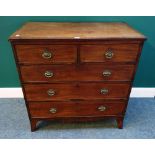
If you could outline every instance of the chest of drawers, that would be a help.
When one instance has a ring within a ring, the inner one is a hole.
[[[37,122],[45,120],[87,121],[91,120],[92,121],[109,117],[115,118],[119,129],[123,127],[123,121],[127,106],[132,84],[143,45],[146,38],[141,34],[124,23],[75,23],[31,22],[25,24],[22,28],[18,30],[13,34],[9,38],[12,46],[20,79],[26,105],[31,125],[31,131],[35,131],[37,127]]]

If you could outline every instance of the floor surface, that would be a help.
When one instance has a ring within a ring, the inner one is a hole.
[[[155,98],[132,98],[129,102],[124,122],[124,129],[117,129],[115,120],[111,119],[105,120],[99,122],[83,123],[65,123],[65,124],[53,122],[46,122],[41,124],[41,128],[35,132],[30,132],[30,126],[26,110],[25,104],[23,99],[0,99],[0,138],[19,139],[138,139],[144,139],[146,138],[151,139],[155,138]]]

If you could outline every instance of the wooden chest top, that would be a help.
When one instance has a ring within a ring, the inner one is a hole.
[[[145,36],[135,30],[125,23],[117,22],[112,22],[88,23],[75,23],[71,22],[65,23],[67,22],[62,23],[50,22],[29,22],[25,24],[20,28],[20,29],[10,36],[10,40],[23,39],[99,39],[103,40],[108,39],[145,39]]]

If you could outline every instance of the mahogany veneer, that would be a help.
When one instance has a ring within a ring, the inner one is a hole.
[[[16,31],[9,39],[13,49],[17,67],[18,70],[26,105],[31,125],[31,131],[35,131],[37,128],[37,122],[42,120],[91,121],[102,119],[108,117],[115,117],[119,128],[123,128],[123,121],[126,110],[131,89],[143,44],[146,39],[144,35],[141,34],[124,23],[66,23],[44,22],[30,22],[25,24],[22,28]]]
[[[26,83],[43,83],[62,82],[72,82],[81,81],[89,82],[94,81],[98,82],[109,81],[130,81],[133,75],[134,71],[134,65],[117,65],[89,64],[82,64],[80,65],[63,65],[63,67],[60,65],[40,65],[26,66],[22,66],[20,67],[21,71],[22,81]],[[43,75],[47,72],[45,71],[50,71],[53,73],[53,77],[52,78],[48,78]],[[104,76],[104,74],[107,70],[111,72],[111,75],[109,76]]]

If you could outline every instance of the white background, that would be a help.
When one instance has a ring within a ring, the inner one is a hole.
[[[25,16],[78,16],[140,16],[151,16],[155,14],[154,0],[101,0],[1,0],[0,3],[0,15]]]
[[[0,15],[3,16],[151,16],[155,15],[155,5],[153,0],[146,0],[148,1],[141,0],[100,0],[59,0],[25,0],[0,0]],[[108,155],[112,154],[117,155],[117,154],[122,155],[122,154],[127,155],[154,155],[155,153],[154,149],[155,145],[155,140],[0,140],[0,155],[4,155],[9,154],[14,155],[51,155],[55,155],[59,154],[64,155],[103,155],[107,154]]]

